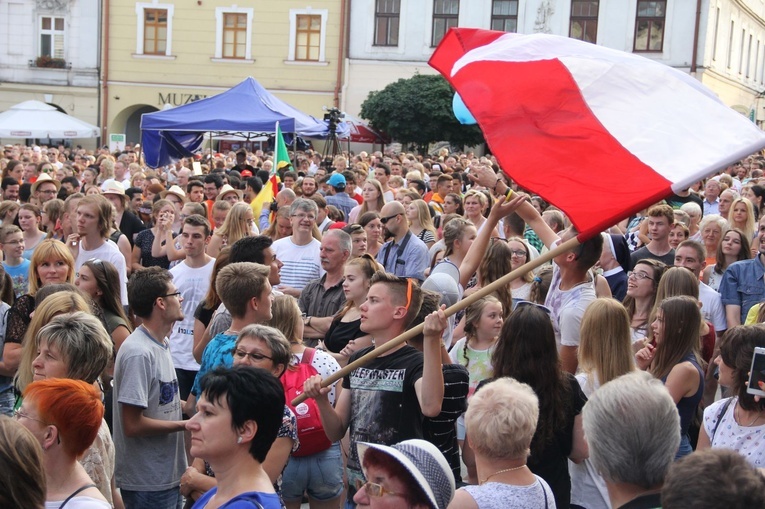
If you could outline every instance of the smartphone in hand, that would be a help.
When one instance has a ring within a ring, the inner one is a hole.
[[[747,385],[747,393],[750,394],[765,397],[765,348],[756,347],[753,355],[749,379]]]

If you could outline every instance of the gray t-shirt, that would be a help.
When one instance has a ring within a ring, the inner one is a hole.
[[[122,420],[122,403],[145,408],[143,415],[149,418],[170,421],[182,421],[182,414],[178,383],[170,351],[166,340],[161,344],[151,338],[141,325],[125,340],[118,353],[115,365],[113,405],[113,432],[116,455],[115,476],[117,486],[122,489],[134,491],[161,491],[177,487],[181,476],[187,467],[183,432],[174,432],[169,434],[140,437],[125,437]]]

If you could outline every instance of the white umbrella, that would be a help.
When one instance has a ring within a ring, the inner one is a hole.
[[[39,101],[29,100],[13,106],[6,111],[0,114],[0,137],[7,138],[93,138],[100,136],[100,128],[59,111],[54,107]]]

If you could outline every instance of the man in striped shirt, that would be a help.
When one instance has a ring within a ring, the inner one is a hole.
[[[281,271],[281,284],[276,288],[284,293],[298,298],[302,290],[309,281],[319,279],[325,272],[320,263],[320,242],[311,236],[318,216],[318,208],[315,202],[309,199],[299,198],[294,201],[290,207],[290,219],[292,227],[292,236],[276,240],[272,246],[276,256],[283,264]]]

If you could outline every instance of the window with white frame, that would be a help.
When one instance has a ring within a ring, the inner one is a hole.
[[[432,31],[431,46],[436,47],[443,38],[448,30],[458,26],[459,8],[460,0],[434,0],[433,6],[432,25]]]
[[[64,59],[65,27],[65,21],[63,17],[45,16],[40,17],[40,37],[39,56],[61,59]]]
[[[233,7],[216,7],[216,42],[215,59],[235,60],[243,62],[252,62],[252,28],[254,13],[254,8]]]
[[[172,28],[174,9],[174,4],[150,3],[136,3],[137,20],[136,55],[167,56],[172,56]]]
[[[305,63],[326,63],[325,49],[326,39],[326,25],[329,11],[325,9],[291,9],[289,13],[290,19],[289,61]]]

